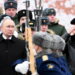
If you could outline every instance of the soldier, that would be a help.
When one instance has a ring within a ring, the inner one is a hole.
[[[0,36],[0,75],[19,75],[26,74],[28,70],[29,65],[28,67],[29,63],[30,62],[24,60],[27,60],[27,54],[25,46],[26,45],[25,41],[21,40],[17,38],[13,35],[15,27],[15,24],[12,19],[5,17],[1,22],[1,28],[2,34]]]
[[[18,24],[18,22],[17,18],[18,20],[17,15],[17,1],[13,0],[8,0],[4,2],[4,4],[5,14],[6,14],[12,17],[15,23]]]
[[[48,29],[49,19],[46,17],[41,17],[40,20],[41,20],[40,31],[42,32],[46,32],[54,34],[54,32],[50,29]]]
[[[55,15],[56,17],[56,12],[54,8],[46,8],[43,12],[43,16],[47,16],[49,19],[50,23],[48,27],[50,29],[54,31],[56,33],[54,34],[60,35],[60,36],[64,34],[64,32],[66,32],[65,28],[58,23],[60,22],[56,19]]]
[[[61,37],[57,35],[44,33],[42,32],[36,32],[33,36],[33,42],[35,51],[36,49],[37,55],[35,56],[36,60],[36,65],[37,71],[39,75],[71,75],[71,74],[68,69],[67,63],[62,53],[62,51],[63,51],[65,46],[65,42]]]
[[[26,23],[27,14],[27,10],[23,9],[19,11],[18,12],[18,20],[20,25],[22,25],[22,23]],[[32,19],[32,12],[29,10],[28,9],[29,14],[28,18],[30,22]]]
[[[24,9],[19,11],[18,12],[18,19],[19,25],[17,25],[18,31],[19,32],[24,32],[25,28],[26,21],[27,15],[26,13],[28,12],[25,10]],[[27,20],[31,21],[32,19],[32,12],[30,11],[28,11],[29,13],[29,19]]]
[[[27,11],[24,9],[19,11],[18,12],[18,19],[19,23],[16,27],[19,34],[19,38],[21,39],[25,39],[26,38],[22,36],[25,36],[25,32],[24,34],[25,30],[25,27],[27,23],[26,24],[27,20],[27,13],[26,15]],[[30,26],[30,27],[34,27],[34,21],[32,21],[32,12],[28,10],[29,13],[28,22]],[[36,29],[32,28],[33,31],[36,31],[34,30]]]

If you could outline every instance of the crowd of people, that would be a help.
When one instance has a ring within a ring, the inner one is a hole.
[[[38,29],[36,24],[38,17],[37,19],[33,19],[33,14],[31,10],[29,10],[23,9],[17,12],[17,1],[13,0],[6,0],[4,4],[5,14],[0,15],[0,75],[35,75],[75,75],[75,57],[74,59],[75,53],[75,40],[74,42],[75,36],[75,18],[70,21],[71,26],[67,29],[63,26],[59,24],[59,21],[61,21],[56,18],[56,13],[57,13],[55,9],[53,8],[47,8],[43,10],[42,14],[43,15],[39,17],[40,22],[39,31],[36,29]],[[25,39],[28,38],[26,32],[26,28],[30,28],[31,29],[32,41],[33,51],[32,51],[34,55],[35,60],[35,66],[36,72],[32,73],[30,69],[30,64],[33,64],[27,59],[29,59],[28,56],[29,55],[28,50],[29,50],[28,41]],[[29,13],[28,15],[27,17],[27,13]]]

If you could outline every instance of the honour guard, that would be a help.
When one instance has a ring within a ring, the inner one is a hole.
[[[37,71],[39,75],[71,75],[71,73],[70,73],[68,68],[67,63],[62,53],[62,52],[64,49],[65,45],[65,41],[59,36],[54,34],[55,35],[41,32],[36,32],[33,36],[33,42],[35,51],[36,49],[37,55],[35,56],[36,60],[36,65]]]
[[[48,28],[54,31],[55,34],[62,36],[66,31],[64,27],[65,26],[60,25],[59,22],[59,21],[56,17],[56,10],[53,8],[47,8],[43,10],[43,16],[47,16],[49,20],[49,23]]]
[[[8,0],[4,2],[4,4],[5,14],[6,14],[12,17],[14,21],[16,24],[17,25],[18,24],[17,11],[17,1],[15,0]]]

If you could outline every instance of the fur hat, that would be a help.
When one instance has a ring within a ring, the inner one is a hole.
[[[5,10],[9,8],[13,8],[17,9],[17,1],[13,0],[9,0],[5,2],[4,5]]]
[[[54,15],[56,15],[56,12],[54,8],[46,8],[45,10],[44,8],[43,15],[43,16]]]
[[[48,35],[51,37],[51,35],[53,40],[51,40],[51,42],[50,49],[55,50],[64,50],[65,46],[65,40],[61,37],[58,35],[52,34]]]
[[[20,18],[26,16],[27,16],[26,11],[27,10],[21,10],[19,11],[18,12],[18,21],[20,21]],[[29,19],[32,20],[32,13],[33,12],[29,11]]]
[[[33,36],[33,43],[43,48],[43,49],[47,49],[58,50],[64,50],[65,45],[65,41],[59,36],[54,34],[50,34],[42,32],[36,32]]]

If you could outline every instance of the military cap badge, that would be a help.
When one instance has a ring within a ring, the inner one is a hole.
[[[11,6],[14,4],[11,2],[10,5]]]

